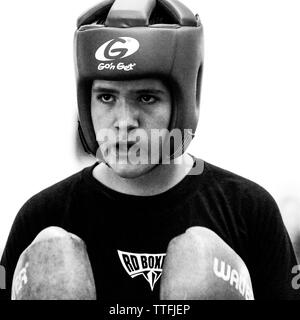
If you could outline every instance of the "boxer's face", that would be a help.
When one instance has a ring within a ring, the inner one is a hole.
[[[171,117],[171,95],[167,86],[160,79],[139,79],[141,80],[121,81],[94,80],[91,95],[91,114],[96,137],[103,157],[115,173],[124,178],[136,178],[146,173],[156,164],[159,157],[159,147],[154,148],[154,138],[151,139],[151,135],[159,129],[167,129],[169,125]],[[159,131],[163,141],[165,133]]]

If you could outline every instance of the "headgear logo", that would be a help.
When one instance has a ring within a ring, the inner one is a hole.
[[[128,37],[118,37],[118,38],[110,40],[106,42],[98,48],[98,49],[95,54],[96,59],[100,61],[112,61],[118,59],[122,59],[129,56],[133,54],[139,49],[140,45],[138,41],[136,39]]]
[[[138,254],[120,251],[118,249],[118,254],[122,264],[127,273],[133,278],[140,275],[144,276],[144,277],[149,284],[153,292],[154,286],[160,277],[161,276],[164,259],[167,254]]]

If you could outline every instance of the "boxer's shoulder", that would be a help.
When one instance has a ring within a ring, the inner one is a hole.
[[[83,178],[88,172],[92,170],[93,166],[85,168],[73,174],[54,184],[49,186],[35,194],[26,201],[20,210],[18,216],[23,217],[34,214],[46,216],[44,215],[48,212],[54,215],[62,212],[62,210],[68,205],[66,204],[76,198],[76,195],[80,187],[83,182]]]
[[[71,175],[71,176],[64,178],[64,179],[53,184],[40,191],[31,197],[28,201],[30,203],[37,202],[45,200],[49,201],[54,200],[57,202],[59,198],[64,197],[68,194],[72,192],[78,183],[80,183],[81,178],[83,170],[81,170],[81,171]]]
[[[244,199],[272,202],[276,202],[275,201],[272,196],[263,186],[256,182],[239,174],[233,172],[217,166],[207,162],[205,162],[205,167],[206,173],[212,183],[211,185],[215,187],[217,185],[220,189],[226,193],[229,193],[236,197],[240,197]]]

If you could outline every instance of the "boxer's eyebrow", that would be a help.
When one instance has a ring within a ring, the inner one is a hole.
[[[138,94],[165,94],[166,92],[162,90],[158,89],[147,88],[147,89],[134,90],[135,93]]]
[[[130,90],[131,93],[138,94],[153,94],[162,95],[167,93],[163,90],[151,88],[143,88],[145,89],[141,89],[135,90],[137,89]],[[96,86],[92,88],[92,92],[95,93],[99,93],[99,92],[103,93],[118,94],[120,93],[120,91],[114,88],[100,86]]]
[[[120,93],[117,89],[105,87],[97,86],[98,87],[93,87],[92,90],[93,93],[99,93],[97,92],[105,93],[116,94]]]

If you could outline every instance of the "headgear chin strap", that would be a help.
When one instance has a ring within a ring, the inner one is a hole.
[[[127,80],[145,78],[157,78],[166,80],[170,86],[172,97],[172,118],[169,130],[177,128],[181,130],[182,136],[186,138],[184,144],[173,139],[171,146],[171,158],[175,158],[183,153],[192,139],[196,129],[198,121],[203,59],[203,29],[198,16],[194,16],[190,10],[177,0],[105,0],[82,15],[78,20],[75,36],[75,58],[77,82],[77,93],[80,127],[80,136],[86,151],[96,155],[98,147],[91,117],[91,87],[93,80]],[[162,16],[162,22],[158,24],[150,24],[152,16]],[[187,129],[190,134],[190,139],[183,134]]]

